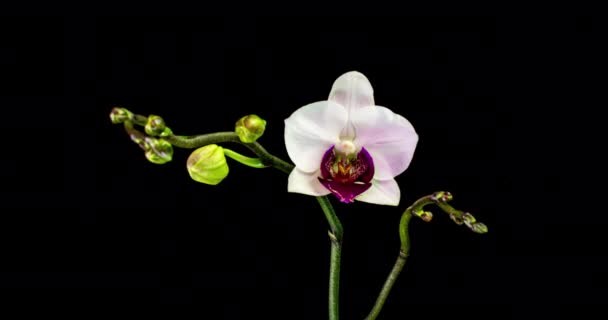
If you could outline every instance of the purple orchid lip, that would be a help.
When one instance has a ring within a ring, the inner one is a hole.
[[[374,174],[374,165],[372,157],[363,147],[354,159],[346,160],[342,157],[337,157],[334,151],[334,145],[331,148],[326,151],[322,159],[320,169],[322,176],[318,178],[322,185],[335,195],[341,202],[348,203],[352,203],[356,197],[370,188],[372,179]]]

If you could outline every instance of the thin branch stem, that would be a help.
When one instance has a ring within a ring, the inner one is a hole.
[[[339,291],[341,260],[341,251],[343,231],[341,223],[327,197],[323,196],[324,197],[316,197],[330,225],[331,231],[328,233],[331,241],[330,264],[329,295],[329,320],[339,320]]]
[[[264,164],[259,158],[255,158],[247,157],[227,148],[222,148],[225,155],[226,156],[242,164],[255,168],[266,168],[270,166]]]
[[[411,206],[407,208],[400,219],[399,230],[401,244],[399,255],[393,268],[387,278],[370,313],[365,319],[368,320],[373,320],[377,318],[381,311],[393,286],[406,263],[408,257],[410,253],[409,222],[413,216],[417,216],[426,222],[432,221],[432,213],[424,210],[425,206],[432,204],[436,205],[445,212],[458,224],[465,223],[473,231],[479,233],[484,233],[488,231],[484,224],[475,221],[474,217],[469,214],[453,208],[447,202],[452,200],[452,195],[448,192],[440,191],[423,197],[414,202]]]

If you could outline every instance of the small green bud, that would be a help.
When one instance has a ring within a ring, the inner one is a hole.
[[[128,120],[132,119],[133,115],[131,112],[124,108],[114,107],[111,112],[110,114],[110,118],[112,122],[112,123],[117,124],[122,123]]]
[[[476,233],[483,234],[488,232],[488,229],[486,225],[480,222],[475,222],[477,223],[473,223],[470,227],[471,230]]]
[[[419,211],[415,211],[414,214],[426,222],[430,222],[432,220],[433,216],[432,212],[428,211],[421,210]]]
[[[451,201],[453,197],[452,196],[450,192],[439,191],[439,192],[434,193],[431,198],[434,202],[446,202]]]
[[[164,120],[160,116],[154,115],[150,115],[147,120],[147,122],[145,126],[145,132],[149,135],[153,136],[157,136],[161,134],[166,128],[166,126]]]
[[[228,175],[229,170],[222,147],[212,144],[200,148],[191,153],[187,161],[187,169],[192,179],[199,182],[211,185],[217,185]]]
[[[235,129],[236,134],[237,134],[242,142],[246,143],[250,143],[254,142],[262,136],[265,130],[266,125],[266,121],[256,115],[252,114],[241,118],[236,122]]]
[[[163,164],[168,162],[172,160],[173,152],[173,148],[170,143],[163,139],[158,139],[146,137],[143,149],[145,150],[145,155],[148,160],[153,163],[158,164]]]

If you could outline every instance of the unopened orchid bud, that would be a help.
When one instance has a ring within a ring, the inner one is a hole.
[[[262,136],[265,130],[266,125],[266,121],[256,115],[253,114],[243,117],[236,122],[235,131],[238,136],[242,142],[247,143],[253,143]]]
[[[212,144],[200,148],[194,151],[189,157],[187,161],[187,169],[192,179],[199,182],[211,185],[217,185],[228,175],[229,170],[222,147]]]
[[[159,136],[166,128],[166,126],[164,120],[159,116],[155,115],[151,115],[147,118],[147,122],[145,126],[145,131],[148,135],[155,136]]]
[[[163,164],[168,162],[172,160],[173,152],[173,148],[170,143],[163,139],[158,139],[146,137],[144,149],[146,158],[151,162],[157,164]]]
[[[450,192],[439,191],[439,192],[434,193],[431,198],[433,201],[438,202],[446,202],[451,201],[453,197]]]
[[[452,220],[458,225],[462,225],[464,222],[462,218],[462,215],[453,213],[450,213],[449,215]]]
[[[476,233],[483,234],[488,232],[488,229],[486,225],[480,222],[475,222],[477,223],[473,223],[470,227],[471,230]]]
[[[122,123],[126,121],[132,119],[133,115],[131,112],[124,108],[114,107],[111,112],[110,114],[110,118],[112,122],[112,123],[117,124]]]
[[[426,222],[430,222],[432,220],[433,216],[433,214],[429,211],[420,210],[418,211],[414,211],[413,213],[424,221]]]
[[[462,219],[465,225],[471,228],[471,226],[477,222],[474,216],[469,213],[464,213],[462,217]]]

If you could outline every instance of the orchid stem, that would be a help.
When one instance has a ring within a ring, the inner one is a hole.
[[[365,319],[368,320],[373,320],[377,318],[384,305],[393,286],[406,263],[408,257],[410,253],[409,222],[414,215],[426,222],[430,222],[433,216],[431,212],[424,211],[424,207],[431,204],[435,204],[437,206],[449,215],[453,221],[460,225],[464,223],[474,232],[479,233],[487,233],[487,228],[482,222],[477,222],[471,214],[455,209],[450,205],[447,202],[452,200],[452,196],[449,192],[439,191],[421,198],[416,201],[409,207],[405,211],[400,219],[399,230],[400,239],[401,243],[399,255],[394,266],[386,280],[370,313]]]
[[[339,289],[341,260],[341,251],[343,230],[340,221],[336,215],[334,210],[329,200],[326,196],[321,197],[317,197],[318,202],[323,210],[330,225],[331,231],[328,233],[331,241],[330,264],[329,295],[329,320],[339,320]]]
[[[226,148],[222,148],[225,155],[226,156],[242,164],[255,168],[267,168],[268,166],[263,163],[259,158],[253,158],[247,157],[236,152]]]
[[[260,144],[256,142],[250,143],[243,143],[235,132],[219,132],[215,133],[192,136],[182,136],[171,134],[163,138],[176,147],[191,149],[202,147],[211,144],[217,144],[227,142],[238,143],[243,145],[249,149],[258,156],[258,159],[246,157],[228,149],[224,149],[225,155],[244,164],[258,168],[271,166],[288,174],[294,169],[294,166],[283,160],[271,154]],[[341,251],[343,230],[341,223],[334,210],[327,196],[317,197],[317,200],[323,211],[330,227],[329,235],[331,240],[330,265],[329,294],[329,320],[339,320],[339,287],[341,260]],[[130,121],[141,126],[145,126],[147,118],[143,116],[134,114]]]
[[[402,243],[397,260],[385,282],[369,315],[364,319],[369,320],[373,320],[377,318],[381,311],[393,286],[406,263],[409,253],[410,248],[409,237],[409,222],[412,216],[408,209],[402,216],[400,223],[400,234]]]

